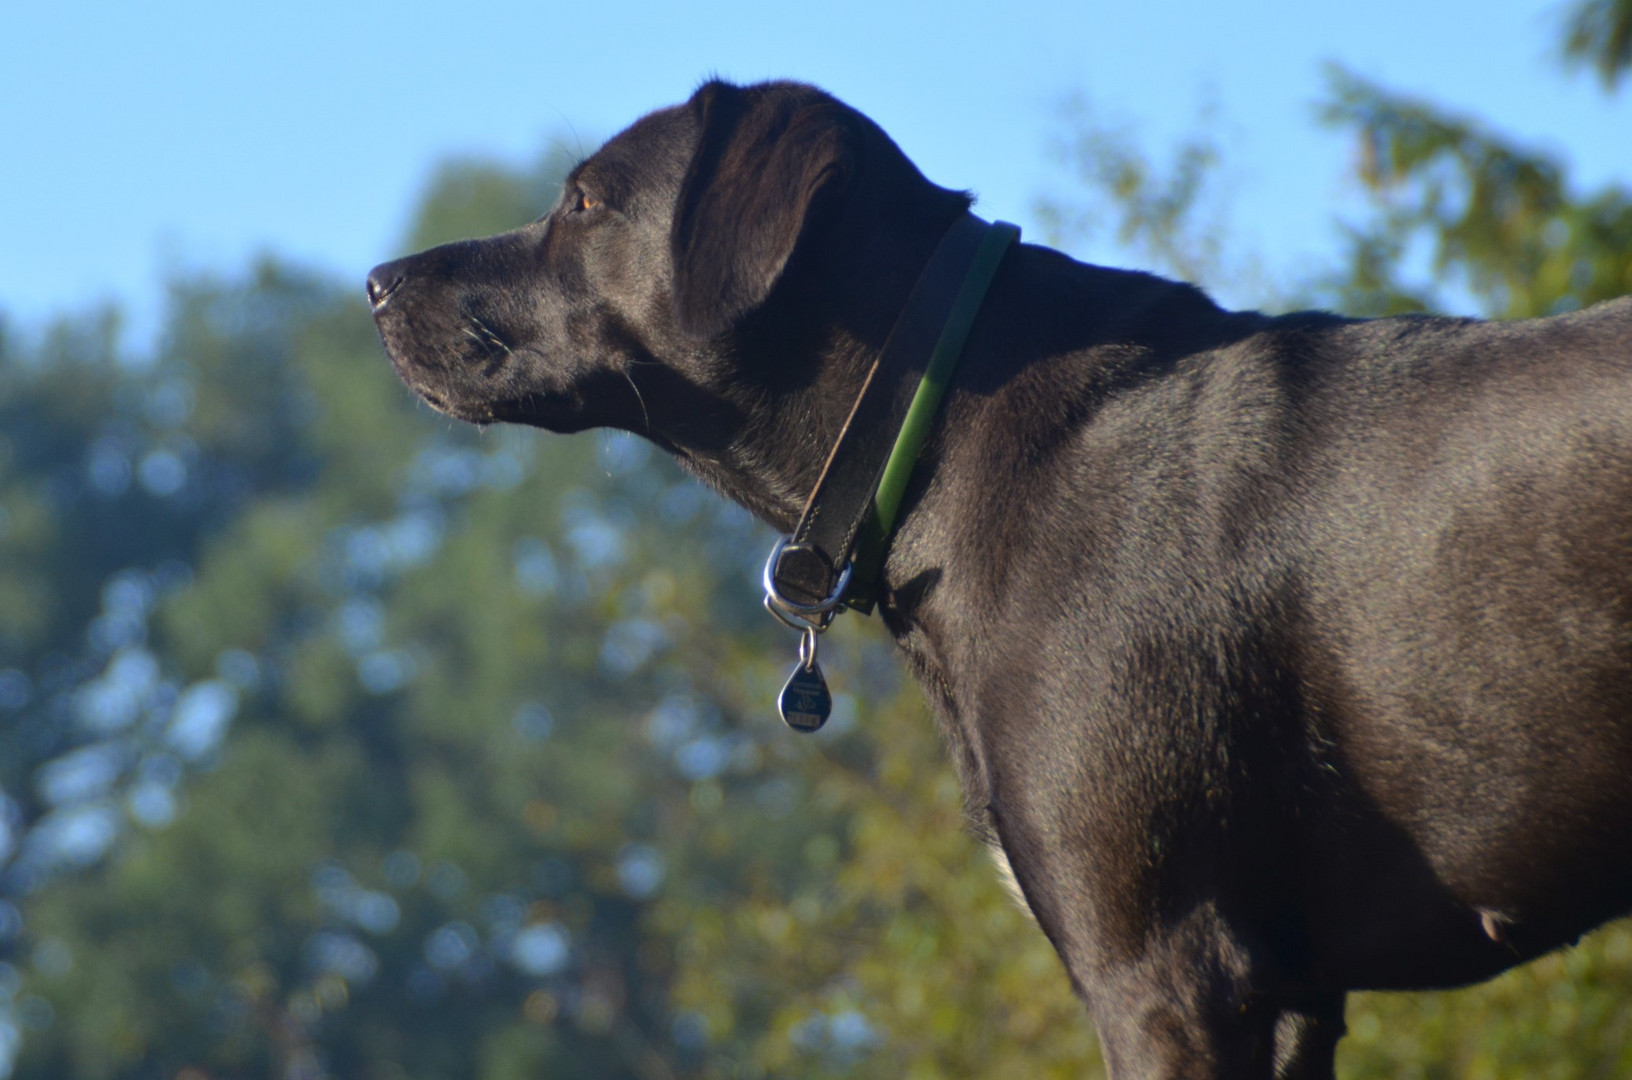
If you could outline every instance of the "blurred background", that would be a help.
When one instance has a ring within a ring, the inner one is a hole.
[[[794,643],[756,603],[766,532],[630,436],[465,428],[419,407],[389,372],[361,297],[368,266],[411,249],[522,224],[547,208],[567,167],[645,109],[682,100],[704,76],[807,78],[871,113],[938,182],[980,192],[979,210],[1091,260],[1189,277],[1234,306],[1534,316],[1632,292],[1632,2],[1374,4],[1327,11],[1261,0],[1229,5],[959,5],[896,13],[838,0],[815,16],[732,3],[701,12],[477,4],[443,15],[380,5],[40,5],[0,17],[0,1078],[615,1078],[1096,1076],[1099,1052],[1055,958],[962,831],[959,795],[924,709],[873,622],[844,619],[823,644],[837,715],[812,739],[785,731],[772,710]],[[1632,1076],[1632,930],[1622,923],[1488,985],[1448,995],[1357,995],[1338,1063],[1343,1077],[1600,1078]]]

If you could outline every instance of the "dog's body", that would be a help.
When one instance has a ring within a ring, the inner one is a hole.
[[[1422,316],[1372,321],[1223,312],[1190,286],[1081,264],[1025,244],[1009,252],[981,312],[887,556],[879,606],[947,732],[974,816],[1001,850],[1097,1023],[1115,1077],[1330,1077],[1346,990],[1466,984],[1564,943],[1632,905],[1632,299],[1550,319],[1503,325]],[[867,119],[807,86],[712,84],[684,105],[647,116],[578,167],[551,215],[511,234],[437,249],[375,270],[369,286],[382,336],[401,376],[437,408],[471,421],[510,420],[566,431],[607,424],[644,434],[776,527],[790,529],[920,267],[968,198],[931,185]]]

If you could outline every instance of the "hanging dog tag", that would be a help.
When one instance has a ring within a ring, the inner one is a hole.
[[[783,721],[793,729],[808,733],[818,730],[827,720],[832,710],[832,700],[823,675],[816,661],[816,645],[815,632],[807,628],[800,643],[800,658],[778,698],[778,708]]]
[[[779,711],[786,724],[796,730],[809,733],[820,729],[831,714],[832,700],[820,668],[814,664],[808,667],[801,661],[795,668],[778,698]]]

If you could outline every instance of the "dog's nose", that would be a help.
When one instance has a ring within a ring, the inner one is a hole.
[[[387,300],[406,280],[406,275],[401,268],[401,261],[383,264],[374,268],[368,276],[366,284],[366,293],[372,309],[379,310]]]

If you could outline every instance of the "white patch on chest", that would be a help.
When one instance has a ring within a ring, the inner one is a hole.
[[[998,843],[988,843],[987,849],[997,871],[1001,883],[1007,893],[1018,906],[1035,920],[1035,916],[1032,912],[1005,853]]]

